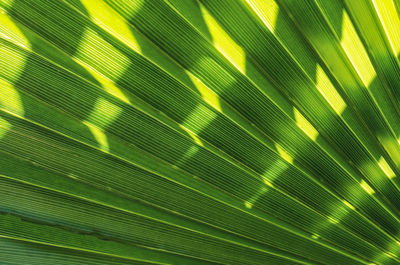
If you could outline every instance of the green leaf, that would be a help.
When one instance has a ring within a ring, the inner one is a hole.
[[[187,0],[8,0],[0,3],[0,261],[5,264],[362,264],[398,264],[400,260],[400,136],[398,54],[400,50],[398,1]]]

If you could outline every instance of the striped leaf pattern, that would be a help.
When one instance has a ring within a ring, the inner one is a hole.
[[[400,0],[0,0],[0,264],[238,264],[330,264],[334,265],[373,264],[400,264]]]

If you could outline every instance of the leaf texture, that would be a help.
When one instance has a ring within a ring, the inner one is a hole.
[[[396,0],[303,0],[0,0],[0,264],[361,264],[400,264],[400,258],[400,73],[399,63],[400,43],[400,2]]]

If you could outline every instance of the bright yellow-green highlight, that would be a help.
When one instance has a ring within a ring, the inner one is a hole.
[[[193,132],[184,126],[182,125],[180,125],[181,128],[186,131],[189,135],[194,141],[197,145],[201,146],[205,146],[204,145],[199,137]]]
[[[232,39],[219,24],[207,10],[201,5],[201,10],[205,21],[211,35],[213,44],[233,65],[243,73],[245,73],[245,55],[242,48],[233,41]]]
[[[7,121],[4,119],[0,117],[0,139],[3,138],[8,131],[11,127],[11,124]]]
[[[129,100],[126,96],[120,89],[120,88],[116,86],[114,81],[112,81],[96,71],[96,70],[92,68],[92,67],[81,61],[80,60],[80,64],[86,68],[97,81],[101,84],[104,91],[126,103],[130,104]]]
[[[294,114],[297,126],[305,133],[306,133],[308,137],[315,141],[319,133],[318,132],[306,118],[295,108],[294,109]]]
[[[7,39],[12,42],[29,50],[30,50],[30,43],[14,22],[8,15],[5,10],[4,10],[0,8],[0,37],[6,39]]]
[[[209,104],[219,111],[222,112],[219,96],[205,85],[197,78],[194,76],[189,72],[187,72],[188,75],[195,86],[196,88],[199,92],[204,100]]]
[[[395,56],[398,56],[400,49],[400,20],[396,8],[395,3],[391,0],[374,0],[372,1],[377,12],[386,34],[389,40],[392,49]]]
[[[271,167],[262,174],[263,179],[264,183],[271,187],[273,186],[271,181],[272,181],[276,178],[288,168],[289,166],[288,164],[284,162],[280,159],[278,159]]]
[[[291,164],[292,164],[293,160],[293,157],[282,147],[277,143],[275,143],[275,146],[280,156],[286,161]]]
[[[389,155],[392,160],[395,164],[397,166],[399,166],[400,164],[400,146],[399,142],[390,137],[380,137],[378,134],[378,138],[380,142]]]
[[[360,183],[361,187],[369,194],[371,195],[375,193],[375,192],[363,179]]]
[[[252,8],[262,21],[268,28],[271,32],[274,32],[279,11],[279,8],[275,1],[271,0],[246,0],[247,2],[250,6]]]
[[[99,99],[98,99],[94,107],[94,109],[88,118],[87,121],[91,123],[95,124],[101,128],[103,128],[107,126],[113,122],[118,116],[121,112],[123,110],[119,107],[102,98],[101,98]]]
[[[353,210],[355,210],[355,207],[351,204],[348,202],[343,200],[343,203],[349,208]]]
[[[196,134],[198,134],[203,129],[211,122],[215,119],[216,115],[217,114],[211,111],[211,110],[207,108],[203,105],[199,105],[190,113],[181,124],[182,126],[192,128],[191,130]]]
[[[352,211],[355,210],[355,207],[351,204],[345,200],[342,200],[342,203],[340,203],[333,205],[332,206],[330,210],[331,214],[331,217],[327,217],[331,219],[330,222],[333,223],[337,223],[341,220]]]
[[[319,239],[320,237],[321,236],[317,234],[313,234],[312,233],[311,238],[315,239]]]
[[[81,2],[84,6],[89,14],[89,15],[94,22],[102,28],[117,38],[131,48],[140,54],[141,50],[140,47],[136,39],[133,35],[128,23],[121,15],[108,5],[102,0],[95,0],[97,1],[89,0],[81,0]],[[136,7],[139,8],[141,4]]]
[[[328,219],[331,223],[338,224],[339,222],[339,221],[332,217],[328,217]]]
[[[17,80],[20,74],[24,69],[26,58],[26,52],[23,51],[18,49],[10,48],[10,46],[6,45],[0,45],[0,72],[4,75],[4,79],[6,79],[11,82]]]
[[[341,115],[346,107],[346,104],[329,79],[322,68],[318,65],[317,64],[316,79],[316,86],[318,90],[333,109],[338,115]]]
[[[106,135],[103,130],[106,126],[112,123],[118,116],[122,112],[121,108],[111,103],[104,99],[100,98],[96,103],[92,112],[86,121],[83,122],[89,129],[99,144],[100,148],[104,151],[109,151],[109,146],[108,141]]]
[[[383,157],[380,157],[378,163],[380,167],[387,177],[390,179],[394,178],[396,176],[392,169],[387,162]]]
[[[98,142],[100,149],[106,152],[110,151],[109,150],[109,146],[108,142],[107,137],[103,130],[85,121],[84,123],[88,128],[91,132],[97,142]]]
[[[115,48],[110,44],[99,36],[94,30],[88,28],[85,32],[81,42],[77,51],[74,57],[78,62],[83,63],[84,66],[88,65],[97,71],[106,76],[110,79],[114,81],[118,79],[124,72],[129,65],[130,61],[127,56],[122,53]]]
[[[250,209],[252,208],[253,204],[251,202],[247,202],[246,200],[245,205],[246,207]]]
[[[273,183],[268,180],[269,179],[263,178],[263,182],[270,187],[273,187]]]
[[[208,110],[203,106],[199,106],[180,124],[179,125],[182,129],[186,131],[196,144],[200,146],[204,146],[203,142],[201,140],[197,135],[200,131],[204,128],[215,118],[216,114]]]
[[[364,47],[358,36],[350,19],[346,11],[344,9],[343,11],[342,34],[341,45],[345,51],[365,86],[367,89],[376,75],[376,73],[372,65]]]
[[[0,80],[0,107],[6,109],[6,110],[18,115],[22,116],[24,115],[24,111],[22,102],[20,96],[18,92],[11,83],[8,82],[1,79]]]

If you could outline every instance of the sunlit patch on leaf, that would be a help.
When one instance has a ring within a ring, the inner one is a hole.
[[[340,222],[338,220],[332,217],[328,217],[328,220],[332,223],[337,224]]]
[[[338,115],[341,115],[346,107],[346,104],[329,79],[322,68],[318,65],[317,64],[316,82],[316,86],[318,90]]]
[[[127,21],[117,12],[108,5],[102,0],[92,1],[94,0],[81,0],[81,4],[82,3],[92,19],[95,23],[119,39],[126,44],[131,48],[137,52],[141,54],[141,49]],[[137,7],[132,9],[139,9],[141,4],[137,4]]]
[[[246,208],[247,208],[251,209],[253,205],[251,202],[246,201],[245,204]]]
[[[389,40],[392,49],[395,56],[398,56],[400,51],[400,21],[399,16],[396,9],[395,3],[391,0],[372,0],[372,1],[385,31],[386,35]]]
[[[275,186],[272,184],[272,182],[265,178],[263,178],[263,182],[268,186],[271,187]]]
[[[376,73],[373,67],[366,51],[352,23],[349,16],[345,10],[343,10],[342,35],[341,41],[341,45],[346,52],[349,58],[356,70],[364,84],[368,88],[372,81],[375,77]]]
[[[273,186],[272,182],[275,179],[285,172],[285,170],[289,168],[289,164],[285,163],[282,159],[278,159],[262,174],[264,182],[269,186]]]
[[[348,202],[344,200],[343,199],[343,203],[349,208],[353,210],[355,210],[355,207],[351,204]]]
[[[12,127],[10,123],[4,119],[0,117],[0,139],[4,137],[10,128]]]
[[[400,164],[400,143],[391,137],[382,137],[378,136],[378,138],[380,142],[383,146],[386,151],[389,155],[392,160],[395,164],[397,166],[399,166]]]
[[[200,138],[193,132],[184,126],[182,125],[180,125],[181,128],[186,131],[189,135],[194,141],[194,142],[200,146],[204,146],[204,145]]]
[[[208,11],[201,5],[201,10],[206,23],[212,38],[212,42],[219,51],[224,54],[227,59],[238,69],[243,73],[245,73],[245,55],[243,50],[225,31]]]
[[[105,135],[104,129],[114,121],[120,114],[122,110],[121,108],[115,105],[104,99],[100,98],[97,101],[92,112],[91,112],[89,116],[84,122],[92,133],[96,140],[104,151],[109,151],[109,146],[106,134]]]
[[[314,141],[315,141],[319,133],[318,132],[306,118],[294,107],[294,114],[297,126],[301,129],[302,129],[304,133],[306,133],[308,137]]]
[[[104,131],[98,127],[88,122],[84,121],[83,123],[86,125],[91,132],[96,141],[98,142],[99,146],[103,151],[108,152],[109,150],[109,145],[107,137]]]
[[[37,261],[36,251],[41,251],[39,258],[56,257],[59,262],[65,253],[80,250],[66,263],[103,265],[142,262],[152,264],[285,264],[289,263],[344,264],[397,264],[400,259],[398,201],[400,149],[395,133],[400,132],[395,102],[399,102],[397,64],[392,53],[398,54],[398,15],[394,1],[317,1],[200,0],[98,0],[29,1],[15,0],[0,3],[5,9],[0,15],[0,237],[0,263],[5,262],[2,256],[20,255],[21,263],[43,264]],[[4,237],[18,238],[19,244],[30,244],[21,253],[14,243],[10,248]],[[57,251],[46,251],[57,244]]]
[[[209,104],[219,111],[222,112],[219,96],[202,83],[199,79],[192,75],[191,73],[187,72],[188,75],[198,91],[204,100]]]
[[[259,17],[261,19],[271,32],[275,31],[276,24],[279,11],[279,7],[274,0],[246,0],[247,2],[256,13]]]
[[[0,64],[0,68],[1,76],[4,75],[4,79],[8,80],[9,82],[13,82],[17,80],[24,68],[26,61],[27,53],[18,49],[11,48],[10,46],[2,44],[0,47],[0,58],[1,56]]]
[[[104,90],[104,91],[126,103],[130,104],[130,100],[128,98],[115,83],[116,82],[112,81],[92,68],[92,67],[81,61],[79,61],[81,65],[83,65],[101,85]]]
[[[293,162],[293,157],[281,146],[277,143],[276,142],[275,146],[280,156],[289,163],[292,164]]]
[[[110,102],[102,98],[98,99],[92,111],[87,119],[87,121],[97,125],[102,128],[104,128],[113,122],[120,114],[122,110],[121,108]]]
[[[311,238],[315,239],[319,239],[320,237],[321,236],[317,234],[313,234],[312,233]]]
[[[361,187],[370,195],[374,194],[375,192],[373,188],[366,182],[363,179],[360,183]]]
[[[196,134],[200,132],[210,123],[215,119],[216,115],[214,112],[212,112],[204,106],[200,105],[194,109],[185,119],[181,124],[182,126],[187,127],[193,128],[194,129],[190,129]]]
[[[14,87],[11,83],[8,82],[1,79],[0,80],[0,107],[4,108],[6,110],[18,115],[22,116],[24,115],[24,111],[22,102],[19,93]]]
[[[380,157],[379,161],[378,162],[379,165],[382,170],[386,175],[390,180],[396,176],[392,169],[387,162],[383,157]]]
[[[30,50],[30,44],[28,40],[15,23],[6,12],[6,11],[1,8],[0,9],[0,37],[9,40],[26,49]]]
[[[77,61],[83,63],[83,66],[89,65],[91,67],[98,70],[102,73],[106,73],[109,78],[114,81],[118,79],[124,72],[129,65],[130,61],[127,56],[118,50],[109,43],[103,39],[100,35],[93,30],[89,28],[85,32],[85,33],[74,57]]]

